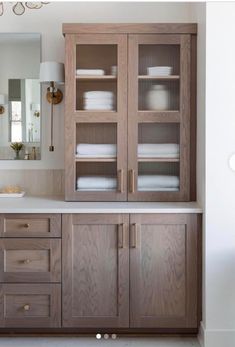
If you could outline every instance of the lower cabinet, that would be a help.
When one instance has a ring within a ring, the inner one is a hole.
[[[61,323],[61,288],[60,284],[0,284],[0,326],[6,328],[12,327],[17,328],[34,328],[39,327],[44,328],[48,327],[51,328],[60,327]]]
[[[62,323],[63,327],[108,328],[168,328],[197,329],[200,318],[200,246],[200,216],[192,214],[111,214],[107,215],[95,214],[89,214],[63,215],[63,296]]]
[[[129,327],[129,229],[129,215],[115,214],[104,215],[94,214],[77,214],[73,215],[63,215],[62,225],[63,231],[63,244],[62,248],[63,260],[63,276],[62,280],[63,286],[63,300],[62,313],[64,327],[95,327],[99,328],[104,327]]]

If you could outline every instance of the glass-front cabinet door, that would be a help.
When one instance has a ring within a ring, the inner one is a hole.
[[[169,35],[151,34],[149,35],[129,35],[128,60],[128,186],[128,200],[133,201],[186,201],[190,199],[189,193],[190,181],[190,63],[190,35]]]
[[[66,200],[95,201],[127,201],[127,35],[79,34],[66,36],[66,107],[72,117],[66,117],[66,163],[65,174],[72,179],[66,179]]]

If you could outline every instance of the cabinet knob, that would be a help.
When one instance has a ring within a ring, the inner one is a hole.
[[[24,264],[28,264],[32,261],[30,259],[26,259],[23,261]]]
[[[28,229],[30,225],[27,223],[25,225],[24,223],[24,228]]]
[[[29,311],[30,309],[30,305],[29,304],[25,304],[23,307],[24,311]]]

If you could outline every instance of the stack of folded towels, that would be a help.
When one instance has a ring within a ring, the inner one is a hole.
[[[89,91],[84,93],[84,110],[113,110],[114,104],[114,93],[109,91]]]
[[[175,191],[179,190],[179,177],[171,175],[138,175],[138,191]],[[77,190],[82,191],[111,191],[116,190],[117,186],[117,181],[116,177],[110,176],[92,176],[82,176],[78,177],[77,182]]]
[[[77,147],[76,156],[79,157],[95,158],[96,157],[116,157],[117,153],[117,151],[116,144],[93,144],[81,143],[77,145]]]
[[[179,158],[179,144],[173,143],[166,143],[158,144],[148,143],[144,143],[142,144],[138,144],[138,157],[144,157],[163,158]]]
[[[102,69],[77,69],[76,71],[76,75],[79,76],[101,76],[105,74],[105,71]]]
[[[139,175],[138,178],[138,191],[178,191],[179,189],[179,178],[178,176],[168,175]]]
[[[147,143],[143,144],[138,144],[138,157],[166,158],[179,158],[179,145],[174,143],[158,144]],[[77,156],[80,157],[116,157],[117,153],[117,148],[116,144],[97,144],[81,143],[77,145]]]
[[[92,176],[88,175],[90,176],[82,176],[78,177],[77,182],[77,190],[82,191],[111,191],[116,190],[117,186],[117,180],[115,177],[111,176]]]

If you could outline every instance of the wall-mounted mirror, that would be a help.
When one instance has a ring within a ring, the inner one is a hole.
[[[0,33],[0,128],[0,160],[14,159],[27,160],[37,160],[41,158],[41,87],[39,81],[39,73],[41,58],[41,38],[40,34],[22,33]]]

